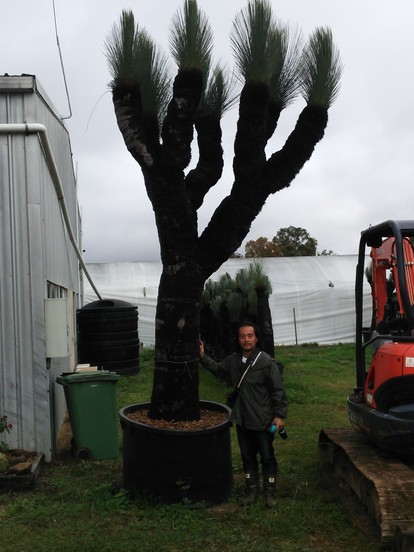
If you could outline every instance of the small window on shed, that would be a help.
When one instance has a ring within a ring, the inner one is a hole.
[[[48,281],[47,284],[47,298],[53,299],[62,298],[67,298],[68,296],[68,291],[67,289],[63,287]]]

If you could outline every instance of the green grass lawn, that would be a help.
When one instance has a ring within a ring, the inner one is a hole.
[[[192,552],[196,550],[241,552],[270,551],[286,552],[314,550],[322,552],[335,551],[371,552],[378,549],[375,540],[369,539],[358,529],[353,516],[340,500],[342,490],[325,478],[319,466],[318,453],[318,435],[322,428],[348,426],[346,411],[346,397],[354,385],[354,347],[350,345],[323,347],[312,345],[305,347],[281,347],[277,349],[277,359],[285,365],[284,377],[290,408],[286,425],[289,435],[288,441],[275,440],[280,472],[277,509],[266,510],[262,501],[251,507],[240,507],[238,502],[243,490],[243,476],[234,427],[232,431],[233,462],[235,478],[233,494],[227,503],[207,509],[188,509],[184,503],[171,506],[150,504],[140,500],[132,501],[120,487],[122,472],[121,459],[101,461],[84,461],[65,456],[45,466],[33,490],[12,493],[0,492],[0,552],[55,552],[59,551],[114,552]],[[138,375],[122,378],[116,385],[119,407],[149,400],[152,382],[152,350],[144,350],[141,359],[141,371]],[[229,390],[218,380],[200,368],[200,399],[224,402]]]

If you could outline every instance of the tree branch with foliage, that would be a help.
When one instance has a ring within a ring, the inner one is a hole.
[[[160,53],[146,31],[138,26],[131,11],[124,11],[106,40],[106,55],[112,79],[111,86],[116,118],[127,149],[140,165],[147,193],[154,209],[163,267],[157,305],[154,379],[150,417],[189,420],[199,417],[198,394],[198,348],[201,296],[205,282],[240,245],[269,195],[289,185],[311,155],[316,144],[322,138],[327,122],[327,112],[339,88],[340,61],[329,30],[318,29],[303,50],[298,34],[291,39],[287,28],[274,19],[268,0],[251,0],[235,19],[231,39],[241,88],[233,164],[234,182],[230,193],[217,208],[205,230],[199,235],[196,214],[209,190],[220,181],[224,164],[220,121],[223,115],[236,101],[230,79],[221,67],[212,65],[213,33],[196,0],[186,0],[173,19],[170,46],[177,68],[176,76],[171,84],[167,58]],[[281,111],[291,103],[300,91],[307,103],[293,132],[280,152],[275,152],[268,160],[264,149],[276,128]],[[195,131],[197,135],[198,157],[195,168],[185,173],[191,159]]]

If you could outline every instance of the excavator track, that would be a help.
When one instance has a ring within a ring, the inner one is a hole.
[[[340,479],[352,490],[374,520],[379,529],[380,541],[379,545],[382,550],[400,550],[405,552],[414,551],[414,471],[410,466],[391,454],[380,449],[366,440],[363,436],[352,428],[346,429],[322,429],[319,438],[319,456],[323,466],[328,467],[335,477]]]

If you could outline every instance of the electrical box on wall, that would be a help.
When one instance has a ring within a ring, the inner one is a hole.
[[[66,298],[60,298],[56,299],[45,299],[45,317],[46,339],[46,358],[65,357],[69,356],[69,343],[68,320],[68,303]]]

